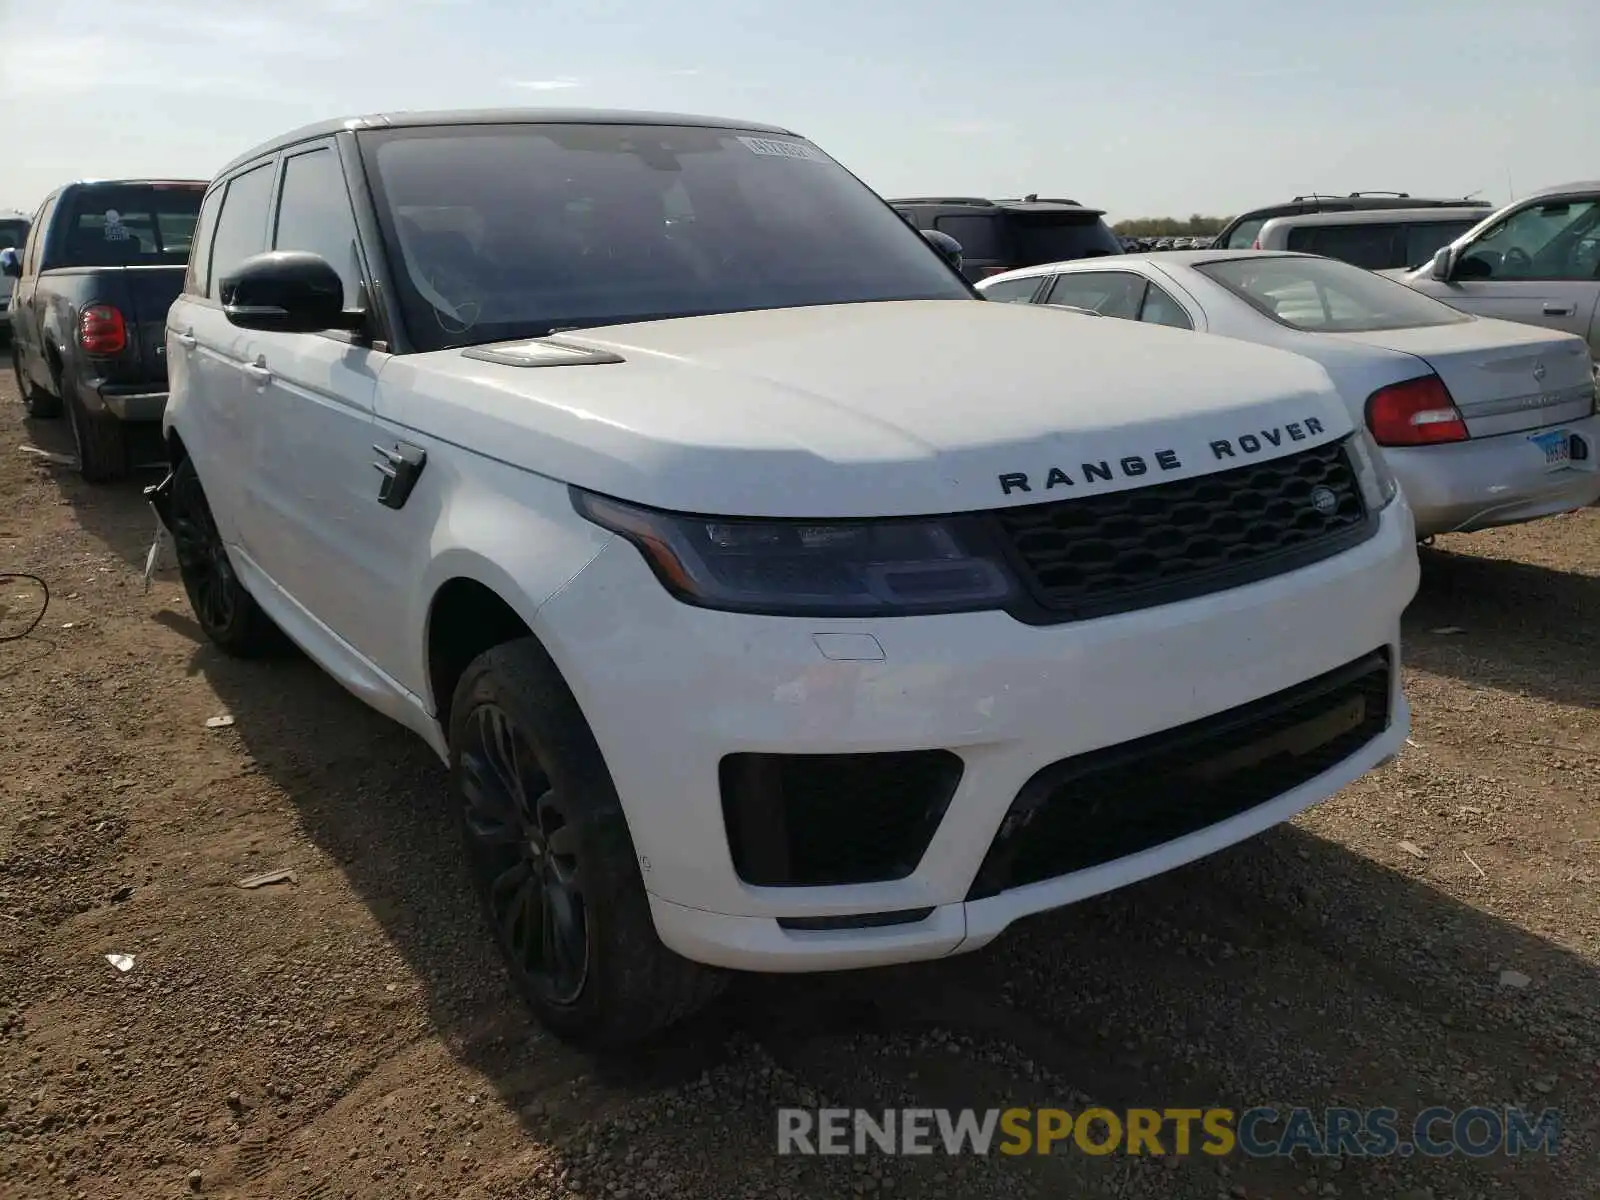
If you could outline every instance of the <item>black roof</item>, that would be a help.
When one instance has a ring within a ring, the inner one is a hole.
[[[684,126],[732,129],[800,137],[788,128],[762,123],[696,115],[621,110],[537,107],[487,109],[408,111],[331,119],[298,128],[259,145],[230,161],[218,174],[224,174],[247,161],[306,140],[344,131],[436,126],[492,124],[606,124]]]

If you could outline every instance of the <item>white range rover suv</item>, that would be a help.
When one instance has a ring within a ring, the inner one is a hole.
[[[1278,824],[1396,754],[1410,723],[1399,674],[1399,618],[1419,582],[1411,514],[1321,367],[1292,354],[1218,338],[986,302],[880,198],[819,148],[789,130],[703,118],[543,110],[396,115],[331,122],[286,135],[236,160],[210,185],[184,291],[168,315],[170,476],[151,491],[200,625],[228,653],[258,654],[285,634],[354,694],[422,735],[448,765],[477,889],[519,990],[558,1035],[593,1046],[638,1038],[692,1010],[734,969],[805,972],[932,958],[985,945],[1015,919],[1157,874]]]

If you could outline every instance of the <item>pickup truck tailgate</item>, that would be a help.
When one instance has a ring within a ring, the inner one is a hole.
[[[125,283],[124,292],[126,304],[123,313],[128,330],[130,360],[128,364],[142,380],[165,387],[167,377],[165,330],[167,313],[180,293],[185,273],[185,267],[163,266],[131,266],[120,269]]]

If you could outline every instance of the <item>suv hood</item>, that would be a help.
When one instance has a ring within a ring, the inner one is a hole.
[[[942,300],[826,306],[704,316],[588,329],[535,341],[395,357],[381,373],[376,404],[380,418],[522,468],[636,503],[716,515],[835,517],[937,514],[1013,506],[1144,486],[1276,457],[1349,433],[1351,419],[1323,368],[1289,352],[1181,331],[984,301]],[[521,367],[478,357],[552,345],[600,350],[612,361]]]

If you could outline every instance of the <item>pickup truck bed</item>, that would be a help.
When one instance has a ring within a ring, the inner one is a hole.
[[[205,182],[197,181],[122,181],[71,184],[47,198],[33,227],[20,268],[11,317],[14,371],[30,416],[47,417],[66,413],[72,425],[82,475],[93,482],[120,478],[129,471],[128,425],[159,422],[166,403],[165,319],[168,310],[181,291]]]

